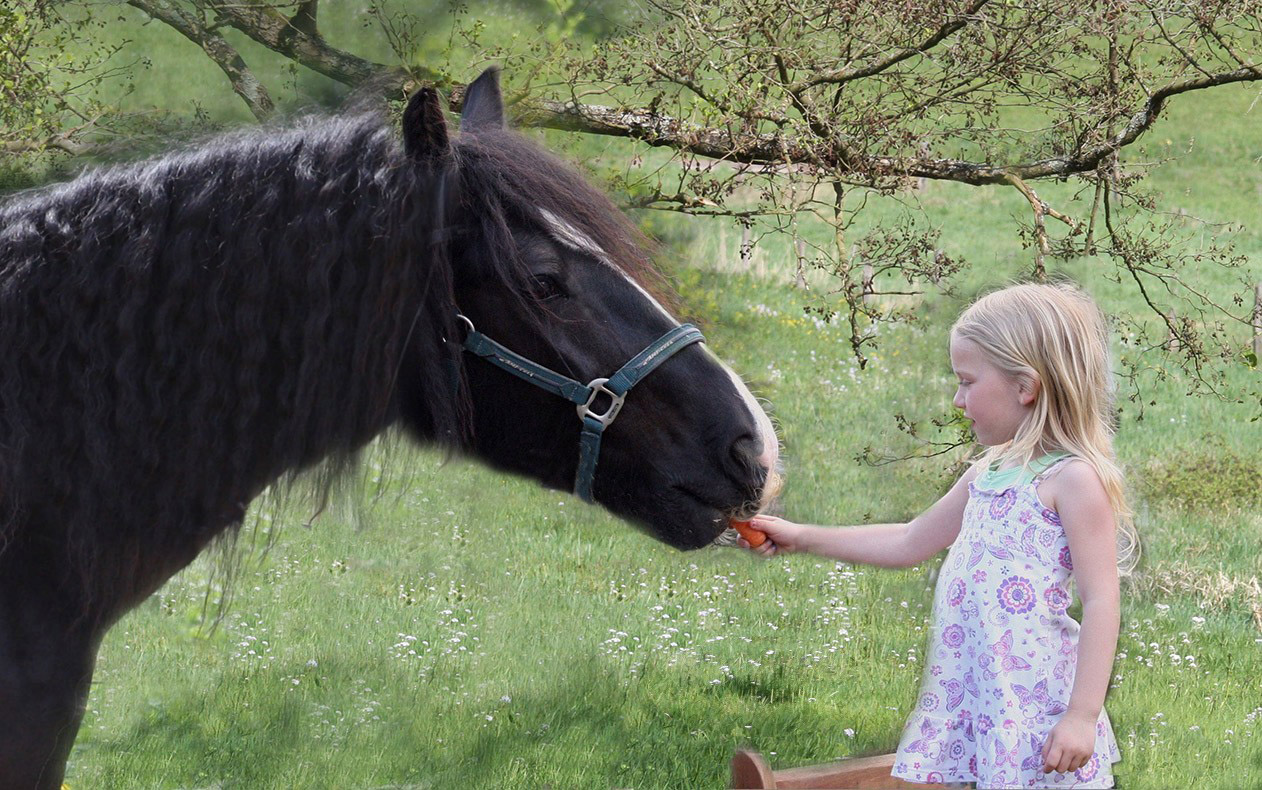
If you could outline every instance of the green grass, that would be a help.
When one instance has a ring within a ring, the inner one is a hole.
[[[763,563],[732,549],[678,555],[568,496],[420,451],[395,457],[385,470],[386,495],[342,498],[363,511],[327,513],[306,531],[301,508],[268,515],[286,522],[269,554],[245,561],[223,624],[211,635],[197,631],[211,560],[202,559],[116,627],[104,644],[87,718],[72,760],[70,787],[370,787],[382,785],[532,787],[720,787],[734,747],[753,744],[782,767],[892,749],[914,696],[931,593],[931,566],[900,572],[849,567],[801,555]],[[1127,593],[1115,683],[1107,704],[1125,757],[1116,772],[1127,787],[1247,787],[1262,782],[1257,677],[1262,676],[1262,632],[1243,585],[1261,574],[1262,521],[1251,501],[1201,508],[1154,496],[1140,503],[1149,554]],[[889,413],[940,408],[949,397],[939,329],[893,331],[869,370],[861,374],[837,352],[838,330],[803,326],[792,290],[747,278],[688,270],[679,278],[689,303],[706,305],[712,345],[746,371],[775,406],[789,462],[785,509],[798,518],[830,523],[909,518],[945,484],[940,463],[918,462],[877,469],[850,460],[869,441],[897,441]],[[1120,445],[1128,467],[1193,451],[1204,434],[1232,437],[1231,408],[1182,399],[1172,384],[1143,423],[1126,425]],[[1256,443],[1232,456],[1260,461]],[[1187,414],[1176,431],[1165,415]]]
[[[721,788],[733,748],[751,744],[781,767],[893,749],[917,687],[935,563],[907,571],[882,571],[794,556],[763,563],[733,549],[677,554],[574,498],[420,450],[406,450],[364,473],[385,482],[381,497],[350,491],[308,531],[302,506],[258,505],[260,539],[275,544],[242,560],[217,630],[204,624],[204,598],[221,590],[215,555],[201,558],[115,627],[103,645],[86,718],[70,762],[71,788],[360,788],[386,786]],[[1257,406],[1188,396],[1178,375],[1146,382],[1143,413],[1127,400],[1117,446],[1132,481],[1146,554],[1142,567],[1124,590],[1123,629],[1108,708],[1124,755],[1116,773],[1124,787],[1262,787],[1262,591],[1262,529],[1256,477],[1262,458]],[[934,296],[919,304],[922,326],[886,329],[866,371],[854,365],[841,330],[804,317],[802,303],[821,298],[823,280],[808,295],[794,289],[788,242],[769,238],[759,248],[753,273],[733,273],[740,231],[727,224],[653,215],[688,312],[704,324],[710,344],[769,400],[781,430],[788,474],[783,509],[793,518],[820,523],[898,520],[916,515],[949,483],[945,459],[872,468],[853,460],[867,445],[909,450],[891,415],[924,418],[945,412],[952,396],[944,333],[963,302]],[[1197,280],[1219,299],[1241,292],[1235,276],[1262,280],[1262,226],[1255,220],[1262,176],[1254,90],[1226,88],[1176,99],[1135,160],[1188,151],[1150,180],[1189,215],[1245,224],[1230,235],[1248,259],[1244,272],[1199,271]],[[918,196],[946,251],[973,261],[962,296],[1029,270],[1013,221],[1029,210],[1015,190],[934,184]],[[217,123],[249,118],[199,51],[158,28],[127,26],[134,48],[160,65],[140,76],[124,110],[200,108]],[[326,101],[336,91],[310,74],[291,75],[248,43],[236,40],[287,109]],[[1093,291],[1110,314],[1137,314],[1142,306],[1129,289],[1109,282],[1110,261],[1086,258],[1053,265]],[[622,142],[544,138],[615,166],[633,155]],[[371,32],[331,13],[322,21],[334,39],[385,56]],[[1038,193],[1069,214],[1087,213],[1072,184],[1037,184]],[[850,234],[896,220],[899,208],[876,200]],[[1258,372],[1237,364],[1226,375],[1236,389],[1258,388]],[[510,15],[491,19],[494,36],[524,24]],[[824,244],[825,229],[807,225],[803,235]],[[27,175],[5,171],[0,183],[24,184]],[[1233,326],[1231,336],[1243,349],[1247,329]]]

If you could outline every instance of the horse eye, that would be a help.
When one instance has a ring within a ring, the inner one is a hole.
[[[549,274],[535,274],[530,276],[529,289],[530,295],[537,300],[545,301],[566,296],[557,278]]]

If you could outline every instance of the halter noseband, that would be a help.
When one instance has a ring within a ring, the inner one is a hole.
[[[603,431],[613,422],[624,404],[626,395],[632,387],[672,356],[691,344],[705,341],[702,333],[692,324],[684,324],[673,328],[648,346],[608,378],[597,378],[585,385],[517,354],[477,331],[467,317],[458,313],[458,318],[467,324],[469,331],[463,345],[465,350],[532,384],[574,403],[582,425],[579,460],[574,491],[583,501],[592,502],[592,489]],[[601,393],[610,397],[610,404],[603,413],[598,413],[591,408]]]

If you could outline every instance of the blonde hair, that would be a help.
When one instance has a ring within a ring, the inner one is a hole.
[[[1116,518],[1119,569],[1128,573],[1138,561],[1140,543],[1126,499],[1123,474],[1117,462],[1113,445],[1115,380],[1112,373],[1109,334],[1103,314],[1088,294],[1069,283],[1046,284],[1028,283],[1006,287],[983,296],[966,309],[951,329],[952,338],[972,341],[992,364],[1014,380],[1039,384],[1031,412],[1010,442],[987,449],[977,463],[985,466],[1006,462],[1028,467],[1038,453],[1060,449],[1091,464],[1106,490]]]

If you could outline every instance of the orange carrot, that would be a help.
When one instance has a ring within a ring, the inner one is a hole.
[[[766,541],[767,537],[766,533],[756,529],[751,526],[749,521],[742,521],[730,519],[729,524],[733,528],[749,543],[751,547],[759,547]]]

